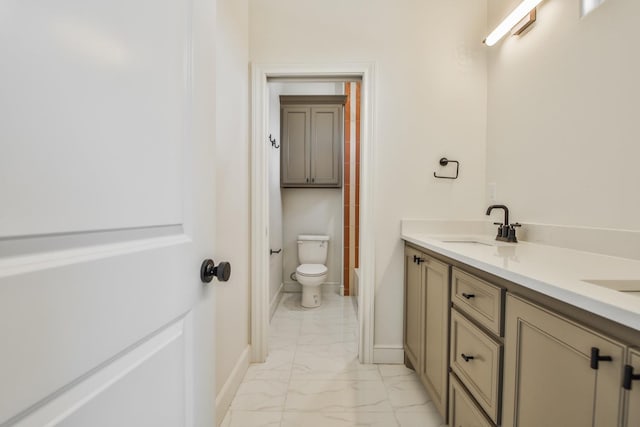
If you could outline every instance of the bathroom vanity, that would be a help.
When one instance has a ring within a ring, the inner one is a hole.
[[[635,278],[640,278],[640,261],[613,257],[526,242],[514,243],[496,242],[487,236],[435,235],[403,233],[405,244],[405,320],[404,343],[406,364],[414,368],[439,411],[451,426],[531,426],[554,425],[566,427],[599,426],[640,426],[640,299]]]

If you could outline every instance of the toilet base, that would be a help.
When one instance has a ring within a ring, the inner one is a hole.
[[[317,286],[309,285],[302,285],[302,298],[301,305],[306,308],[313,308],[317,307],[321,305],[321,285],[315,285]]]

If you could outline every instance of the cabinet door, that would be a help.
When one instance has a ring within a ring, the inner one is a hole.
[[[341,135],[342,126],[341,115],[342,106],[311,107],[311,178],[312,184],[319,185],[325,187],[330,185],[340,187],[341,183]]]
[[[310,180],[311,120],[311,109],[307,107],[284,106],[281,111],[281,186],[288,186],[306,185]]]
[[[627,416],[625,425],[628,427],[635,427],[640,426],[640,380],[634,380],[631,385],[631,390],[626,392],[626,406]],[[633,374],[635,375],[640,374],[640,351],[636,350],[629,350],[628,364],[633,368]]]
[[[423,272],[424,292],[423,300],[425,305],[424,320],[424,348],[420,372],[420,378],[428,391],[435,405],[444,419],[447,418],[448,372],[449,309],[450,305],[449,292],[449,266],[434,259],[423,255],[425,260]]]
[[[405,270],[404,325],[404,348],[406,357],[416,371],[420,372],[420,365],[422,342],[423,327],[422,270],[422,266],[415,260],[423,256],[420,252],[408,247],[405,250]]]
[[[598,427],[618,426],[621,422],[622,389],[620,385],[625,347],[620,344],[573,322],[512,295],[508,295],[506,305],[505,362],[504,369],[503,426],[533,427],[548,426],[579,427],[589,426]],[[613,360],[599,362],[598,369],[591,369],[592,348],[598,349],[601,356],[610,356]]]

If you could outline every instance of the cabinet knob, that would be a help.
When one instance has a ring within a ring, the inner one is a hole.
[[[611,361],[613,360],[611,356],[602,356],[600,355],[600,351],[597,347],[592,347],[591,350],[591,356],[590,365],[592,369],[597,370],[599,367],[599,362],[604,361]]]
[[[475,298],[475,294],[462,293],[462,296],[467,299],[469,300],[470,299]]]
[[[635,374],[633,373],[634,369],[633,366],[627,365],[625,365],[624,369],[623,384],[623,388],[627,390],[631,390],[632,388],[632,381],[636,380],[640,380],[640,374]]]
[[[474,359],[474,356],[464,355],[466,354],[462,353],[461,356],[464,360],[465,362],[469,362],[469,361]]]

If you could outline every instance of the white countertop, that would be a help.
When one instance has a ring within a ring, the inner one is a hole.
[[[530,289],[640,331],[640,295],[617,291],[583,281],[585,280],[640,280],[640,261],[545,245],[525,242],[512,243],[498,242],[485,235],[443,235],[404,231],[401,236],[403,240],[505,279]],[[487,243],[488,245],[447,242],[445,240],[474,240]]]

